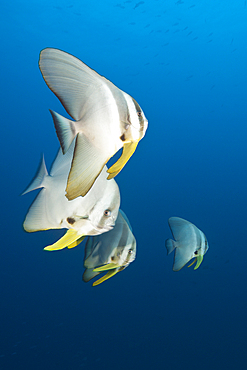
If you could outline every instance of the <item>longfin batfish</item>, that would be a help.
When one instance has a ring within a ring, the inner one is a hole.
[[[167,250],[169,255],[175,248],[175,254],[174,258],[173,271],[179,271],[187,263],[193,258],[197,261],[196,265],[193,269],[197,269],[203,261],[203,257],[209,248],[207,239],[204,233],[191,223],[181,218],[175,217],[171,217],[168,221],[171,230],[175,241],[171,239],[167,239],[165,243]],[[187,267],[189,267],[196,261],[194,261]]]
[[[132,262],[134,261],[136,254],[136,241],[131,229],[129,222],[125,214],[120,209],[116,223],[114,229],[113,229],[107,233],[91,237],[88,238],[85,249],[84,267],[86,268],[83,275],[83,280],[87,282],[95,277],[102,272],[106,272],[106,274],[94,282],[93,287],[100,284],[124,269]]]
[[[30,208],[26,216],[23,226],[27,232],[33,232],[41,230],[56,229],[68,229],[67,233],[55,243],[46,247],[45,250],[59,250],[66,247],[71,248],[76,247],[85,235],[97,235],[111,230],[114,226],[117,218],[120,202],[120,194],[118,186],[114,179],[107,181],[107,167],[105,166],[92,187],[85,197],[79,197],[71,201],[66,198],[65,193],[66,184],[74,148],[74,141],[64,156],[60,149],[49,174],[46,168],[44,158],[42,158],[41,164],[36,176],[24,193],[37,189],[42,188]]]
[[[67,199],[72,200],[79,196],[85,196],[108,161],[119,149],[123,148],[122,156],[108,171],[108,179],[115,177],[121,170],[134,152],[138,143],[144,136],[147,128],[148,122],[139,104],[129,95],[118,88],[108,80],[100,75],[74,56],[60,50],[51,48],[46,48],[40,52],[39,65],[43,77],[48,86],[60,100],[68,114],[74,119],[68,119],[55,112],[51,111],[56,131],[63,153],[67,151],[76,136],[76,139],[72,162],[66,188]]]

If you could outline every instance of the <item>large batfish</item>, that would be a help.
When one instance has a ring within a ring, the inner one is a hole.
[[[67,247],[71,248],[75,246],[87,235],[97,235],[111,230],[114,226],[117,218],[120,202],[120,194],[118,186],[114,179],[107,181],[107,167],[105,166],[92,187],[85,197],[79,197],[71,201],[66,198],[65,191],[68,175],[74,149],[74,141],[64,156],[60,149],[56,158],[53,164],[49,176],[43,158],[37,175],[23,194],[36,189],[42,188],[30,208],[27,214],[23,225],[25,230],[29,232],[33,232],[41,230],[66,228],[68,230],[66,234],[54,244],[45,248],[47,250],[57,250]]]
[[[83,275],[83,280],[87,282],[102,272],[108,271],[105,275],[93,283],[93,286],[98,285],[116,274],[126,268],[129,264],[135,260],[136,254],[136,241],[131,229],[128,219],[122,210],[119,210],[118,218],[117,218],[115,226],[112,230],[107,233],[91,237],[88,238],[85,249],[85,253],[84,266],[86,269]]]
[[[75,147],[66,189],[66,195],[69,201],[79,196],[85,196],[107,162],[119,149],[123,148],[122,155],[115,164],[108,169],[108,179],[115,177],[121,170],[134,152],[139,142],[145,134],[148,122],[139,104],[129,95],[118,88],[108,80],[90,68],[81,61],[73,56],[58,49],[46,48],[40,52],[39,66],[44,79],[48,86],[60,100],[67,112],[74,120],[68,119],[55,112],[51,111],[56,131],[63,153],[67,151],[76,136]]]

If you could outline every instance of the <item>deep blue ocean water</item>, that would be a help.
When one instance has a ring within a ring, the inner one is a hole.
[[[0,368],[4,370],[63,369],[196,369],[244,369],[247,361],[246,342],[246,278],[247,140],[247,41],[247,0],[167,0],[123,1],[119,0],[89,1],[25,1],[3,2],[0,13],[1,45],[0,71],[1,77],[1,236],[1,305]],[[27,234],[22,227],[24,217],[36,193],[20,196],[34,175],[43,152],[49,168],[59,146],[49,109],[65,114],[61,104],[45,84],[38,67],[39,52],[46,47],[55,47],[71,53],[135,98],[141,106],[149,122],[148,130],[132,158],[116,179],[121,191],[121,206],[130,220],[137,243],[137,258],[128,268],[97,287],[82,282],[84,243],[73,249],[50,253],[42,250],[64,233],[57,230]],[[185,267],[178,272],[172,272],[173,256],[167,256],[164,241],[172,236],[167,221],[170,216],[182,217],[194,223],[206,234],[210,247],[199,270]]]

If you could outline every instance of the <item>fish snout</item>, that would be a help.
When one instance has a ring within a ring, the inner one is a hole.
[[[115,225],[116,224],[111,224],[113,225],[107,225],[105,228],[109,231],[113,229]]]
[[[113,229],[115,225],[115,221],[110,221],[112,222],[108,222],[104,224],[103,225],[99,223],[96,225],[94,225],[94,227],[100,234],[106,232],[107,232]]]
[[[140,138],[141,140],[144,136],[148,127],[148,119],[147,121],[146,117],[144,117],[144,121],[143,125],[140,126]]]
[[[106,223],[105,226],[108,230],[108,231],[113,229],[115,225],[115,221],[116,221],[114,217],[113,216],[109,218],[111,219],[107,220],[110,221]]]

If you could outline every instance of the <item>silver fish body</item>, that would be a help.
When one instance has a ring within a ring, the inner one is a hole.
[[[108,161],[119,149],[123,148],[122,156],[108,171],[108,179],[115,177],[120,171],[134,152],[138,143],[144,136],[147,128],[148,122],[140,106],[131,96],[119,89],[115,85],[73,56],[58,49],[47,48],[41,51],[40,55],[39,64],[43,77],[48,86],[59,99],[68,113],[75,121],[68,119],[55,112],[51,111],[57,135],[64,154],[71,145],[72,140],[76,137],[75,147],[66,189],[66,195],[70,201],[80,195],[84,196],[89,190],[104,166]]]
[[[70,202],[65,195],[66,183],[73,154],[74,142],[64,156],[60,149],[56,158],[53,164],[49,175],[47,171],[43,160],[38,174],[26,191],[25,193],[35,189],[42,188],[42,189],[31,206],[26,216],[23,226],[26,231],[31,232],[41,230],[66,228],[74,231],[74,237],[78,236],[78,238],[83,235],[97,235],[111,230],[114,226],[117,218],[120,201],[120,194],[118,186],[114,179],[107,181],[107,167],[104,167],[93,186],[85,197],[78,197]]]
[[[187,263],[192,259],[195,258],[194,262],[190,266],[196,261],[198,261],[194,269],[198,268],[202,262],[204,254],[206,253],[209,247],[207,239],[204,233],[194,225],[190,222],[181,218],[175,217],[171,217],[168,221],[171,230],[175,241],[171,239],[167,239],[165,243],[167,250],[169,255],[174,249],[175,251],[173,269],[173,271],[179,271]]]
[[[86,269],[83,275],[83,280],[87,282],[102,272],[107,271],[107,274],[97,281],[92,285],[98,285],[112,276],[126,268],[129,264],[135,260],[136,254],[136,241],[131,229],[128,219],[121,209],[119,212],[114,229],[113,229],[107,233],[96,236],[89,237],[86,244],[85,251],[84,266]]]

